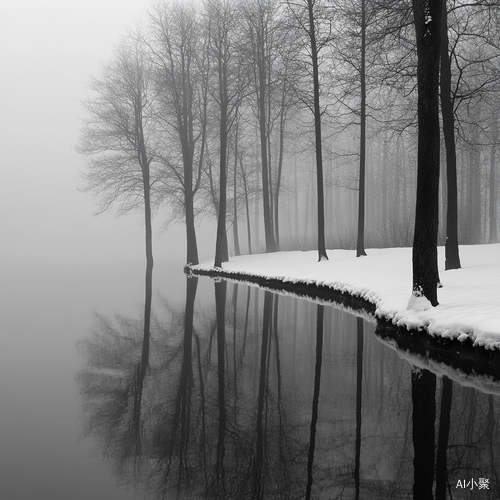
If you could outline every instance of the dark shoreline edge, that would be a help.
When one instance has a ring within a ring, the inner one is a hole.
[[[251,275],[243,273],[227,272],[222,269],[217,269],[206,270],[194,269],[189,266],[184,266],[184,272],[189,275],[200,276],[205,276],[216,279],[227,279],[245,283],[255,284],[274,291],[291,293],[296,296],[322,300],[326,302],[333,302],[349,308],[355,311],[363,311],[375,316],[376,305],[360,297],[349,294],[324,285],[320,285],[302,282],[288,282],[277,279]]]
[[[375,333],[381,340],[392,343],[396,350],[447,365],[467,375],[480,376],[491,378],[496,381],[500,381],[500,350],[487,349],[481,346],[474,346],[470,338],[462,342],[455,339],[444,338],[430,335],[427,330],[410,330],[395,325],[387,319],[377,317],[377,325]]]
[[[222,269],[195,269],[187,264],[183,271],[188,275],[209,277],[213,279],[227,279],[256,285],[279,292],[286,292],[297,296],[310,298],[338,304],[354,311],[365,312],[373,316],[377,323],[376,333],[381,339],[393,341],[400,351],[406,351],[441,362],[460,370],[467,374],[488,376],[500,381],[500,349],[487,349],[482,346],[474,346],[470,338],[463,341],[430,335],[427,330],[408,329],[394,325],[390,320],[375,315],[376,306],[372,303],[363,298],[346,293],[324,285],[302,282],[288,282],[276,279],[235,272],[227,272]]]

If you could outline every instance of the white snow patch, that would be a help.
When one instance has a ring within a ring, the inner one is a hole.
[[[412,310],[418,312],[425,311],[432,307],[431,303],[426,297],[419,293],[413,292],[410,297],[407,308],[407,310]]]

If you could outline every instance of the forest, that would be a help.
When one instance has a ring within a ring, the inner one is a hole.
[[[97,194],[100,213],[114,207],[120,215],[140,209],[145,215],[147,269],[153,269],[152,216],[159,217],[165,225],[176,222],[186,225],[186,264],[199,264],[196,228],[209,218],[217,222],[214,267],[219,268],[234,254],[317,249],[319,260],[326,258],[326,248],[352,249],[361,257],[367,248],[405,246],[414,248],[414,292],[422,293],[436,306],[435,289],[438,283],[435,245],[446,245],[446,269],[460,268],[459,244],[498,243],[498,133],[500,81],[500,10],[498,1],[436,0],[359,0],[355,2],[320,0],[205,0],[200,2],[163,0],[152,5],[140,26],[128,32],[91,82],[92,97],[83,104],[87,114],[77,150],[88,158],[81,189]]]

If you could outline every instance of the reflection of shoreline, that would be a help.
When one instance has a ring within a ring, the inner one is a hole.
[[[414,333],[389,324],[379,323],[375,332],[376,338],[383,344],[397,352],[398,356],[406,361],[411,365],[428,370],[440,377],[446,376],[463,387],[471,387],[487,394],[500,395],[500,366],[498,362],[498,351],[477,352],[476,348],[468,348],[458,341],[450,342],[450,345],[444,346],[436,339],[428,338],[426,334],[415,335]]]

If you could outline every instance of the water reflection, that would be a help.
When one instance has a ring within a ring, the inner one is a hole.
[[[434,469],[435,427],[435,419],[436,409],[435,404],[436,382],[436,376],[427,370],[423,370],[419,368],[412,368],[411,377],[412,402],[413,410],[412,414],[413,432],[413,441],[414,457],[413,461],[414,469],[414,498],[425,500],[433,500]]]
[[[357,325],[357,349],[356,372],[356,431],[355,454],[354,481],[355,479],[355,499],[358,500],[360,493],[360,467],[361,445],[362,404],[362,389],[363,367],[363,354],[364,326],[363,319],[359,317],[356,319]]]
[[[314,391],[312,409],[312,414],[310,432],[310,439],[308,459],[308,466],[307,468],[308,476],[306,495],[307,500],[311,498],[311,494],[313,482],[313,468],[316,432],[316,428],[318,417],[318,412],[322,363],[323,341],[324,307],[325,306],[317,304],[317,309],[316,347],[315,375],[314,384]]]
[[[453,356],[439,344],[434,345],[421,341],[385,324],[379,324],[375,333],[403,359],[409,362],[412,368],[413,427],[415,480],[414,498],[432,498],[433,491],[437,500],[452,498],[500,498],[498,439],[498,430],[500,383],[498,379],[498,361],[492,353],[486,356],[467,352],[462,356]],[[435,420],[438,410],[439,414],[437,443],[434,443]],[[441,388],[440,403],[437,409],[437,383],[439,379]],[[488,490],[478,487],[485,479],[488,485]],[[431,480],[435,470],[435,484]]]
[[[142,438],[143,424],[141,420],[141,413],[144,384],[147,372],[149,352],[149,335],[143,330],[143,322],[117,317],[114,322],[98,315],[96,329],[92,338],[81,343],[80,347],[86,357],[87,368],[79,373],[77,378],[83,403],[84,415],[84,435],[97,435],[104,445],[103,450],[106,457],[114,464],[117,471],[125,470],[129,458],[139,456],[142,452]]]
[[[430,370],[421,358],[408,360],[374,336],[374,325],[334,307],[222,281],[214,282],[212,299],[197,297],[198,278],[186,278],[185,301],[179,306],[167,299],[152,317],[150,328],[144,328],[145,320],[99,317],[92,337],[80,345],[87,365],[78,377],[82,397],[85,434],[96,438],[121,483],[129,483],[153,498],[283,499],[302,498],[459,498],[467,492],[467,498],[498,498],[500,494],[498,476],[498,397],[458,384],[448,375]],[[476,492],[456,489],[457,481],[489,478],[489,489]]]
[[[446,491],[450,478],[448,474],[447,453],[451,419],[452,389],[452,382],[447,376],[442,376],[442,389],[440,410],[439,425],[438,441],[436,457],[436,500],[442,500],[446,498]]]

